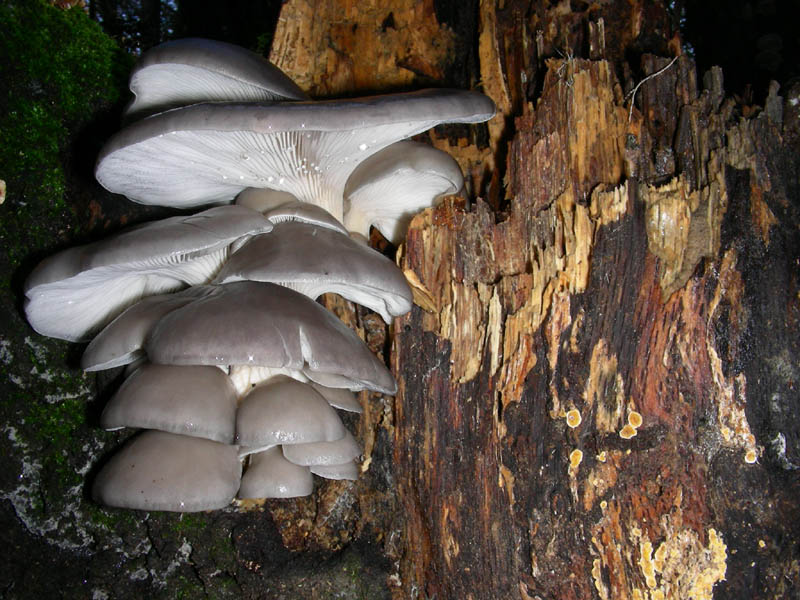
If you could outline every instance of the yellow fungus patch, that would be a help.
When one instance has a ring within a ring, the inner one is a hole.
[[[749,464],[752,464],[756,462],[758,458],[758,454],[756,450],[752,449],[748,449],[745,454],[744,461]]]
[[[581,413],[576,409],[570,409],[566,414],[566,422],[569,427],[574,429],[580,425],[582,421]]]
[[[627,424],[620,430],[619,435],[624,439],[629,439],[637,435],[636,429],[629,424]]]
[[[632,428],[637,429],[641,426],[643,421],[642,417],[640,413],[636,411],[631,411],[628,415],[628,423]]]
[[[582,461],[583,457],[583,452],[579,449],[576,448],[570,453],[569,458],[570,464],[568,472],[569,472],[570,476],[575,476],[577,471],[578,467]]]

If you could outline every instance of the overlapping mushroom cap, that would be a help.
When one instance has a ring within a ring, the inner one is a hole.
[[[231,103],[199,104],[167,111],[130,125],[111,138],[101,151],[96,168],[96,177],[104,187],[141,203],[186,207],[231,200],[246,187],[267,188],[290,192],[299,199],[322,206],[338,219],[342,219],[342,193],[350,173],[361,161],[390,144],[445,122],[483,122],[495,114],[495,105],[489,98],[478,92],[438,89],[344,100],[263,104],[241,104]]]
[[[344,224],[348,230],[369,237],[369,226],[374,225],[391,243],[398,244],[404,237],[410,220],[414,214],[425,208],[432,206],[435,200],[442,195],[458,193],[463,185],[463,177],[457,162],[447,153],[422,143],[411,141],[402,141],[391,145],[363,161],[350,175],[344,193]]]
[[[147,335],[157,321],[168,313],[199,298],[219,292],[219,288],[208,285],[194,286],[176,293],[151,296],[142,299],[125,310],[98,333],[88,345],[82,357],[81,366],[86,371],[99,371],[129,364],[144,357],[143,346]]]
[[[145,345],[147,355],[152,362],[162,364],[197,364],[258,366],[295,371],[321,384],[358,390],[367,389],[393,394],[397,388],[390,371],[369,350],[357,335],[331,313],[312,300],[293,290],[269,283],[243,281],[224,285],[219,293],[196,301],[170,312],[155,325]]]
[[[338,231],[301,222],[288,221],[276,224],[270,234],[253,237],[230,257],[215,279],[216,284],[245,280],[274,282],[293,289],[315,299],[323,293],[333,292],[379,313],[388,324],[394,316],[407,313],[412,307],[412,294],[403,274],[394,263],[378,252]]]
[[[108,322],[131,303],[144,296],[177,290],[186,285],[205,283],[216,273],[227,254],[229,245],[240,238],[270,231],[273,225],[261,214],[248,208],[234,205],[213,208],[192,216],[169,218],[132,228],[98,242],[66,250],[46,259],[35,268],[25,283],[25,310],[29,323],[40,334],[72,341],[83,340]]]
[[[127,378],[105,408],[101,417],[101,426],[108,430],[130,427],[154,429],[209,439],[229,444],[233,443],[237,405],[235,388],[227,375],[215,366],[183,366],[144,364]]]
[[[309,97],[286,75],[263,57],[238,46],[218,41],[196,38],[188,38],[167,42],[150,49],[142,55],[131,74],[129,87],[136,97],[126,109],[127,114],[140,116],[201,102],[218,101],[244,101],[263,102],[281,100],[305,100]]]

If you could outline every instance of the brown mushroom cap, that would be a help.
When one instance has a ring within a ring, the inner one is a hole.
[[[243,476],[238,494],[238,498],[287,498],[307,496],[313,492],[313,478],[309,467],[296,465],[285,459],[279,447],[274,447],[250,455],[249,464]]]
[[[240,485],[241,467],[236,447],[205,439],[158,431],[148,430],[134,437],[104,465],[95,480],[92,491],[95,500],[107,506],[145,510],[192,512],[223,508],[233,500]]]
[[[185,435],[201,437],[229,444],[233,444],[237,404],[236,393],[230,380],[221,369],[211,366],[181,366],[144,364],[127,378],[105,408],[100,419],[101,426],[107,430],[131,427],[160,430]]]
[[[391,374],[358,337],[331,313],[315,302],[299,293],[276,284],[255,282],[237,282],[221,286],[221,292],[210,297],[203,298],[169,313],[157,323],[151,332],[145,347],[151,362],[162,364],[184,364],[248,365],[300,370],[312,380],[325,384],[321,379],[334,378],[342,384],[334,386],[394,393],[396,386]]]
[[[130,79],[130,88],[136,97],[126,109],[128,115],[134,114],[138,117],[180,106],[211,101],[238,101],[261,102],[288,100],[305,100],[309,97],[287,76],[279,69],[261,56],[243,48],[225,42],[196,38],[187,38],[166,42],[150,49],[143,54],[132,71]]]

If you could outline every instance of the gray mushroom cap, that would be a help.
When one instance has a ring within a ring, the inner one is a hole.
[[[263,104],[242,104],[230,103],[200,104],[171,110],[134,123],[113,136],[101,150],[95,173],[99,182],[110,191],[120,193],[137,202],[186,207],[231,200],[246,187],[267,188],[290,192],[300,200],[320,205],[338,219],[342,219],[342,193],[350,173],[361,161],[390,144],[445,122],[483,123],[495,114],[495,105],[489,98],[477,92],[442,89],[344,100]]]
[[[343,438],[348,433],[334,408],[317,392],[310,385],[285,377],[277,377],[256,387],[242,400],[236,415],[236,443],[250,452],[280,444],[302,444],[310,442],[331,441]]]
[[[335,388],[327,387],[314,382],[309,384],[326,399],[330,405],[338,409],[358,413],[363,413],[363,408],[357,397],[349,390],[341,388]]]
[[[95,500],[107,506],[145,510],[192,512],[223,508],[232,501],[239,487],[241,476],[241,467],[236,447],[205,439],[152,430],[148,430],[134,437],[104,465],[95,480],[92,491]]]
[[[330,375],[342,384],[333,387],[365,388],[390,394],[395,392],[396,386],[391,374],[358,337],[331,313],[312,300],[295,291],[275,284],[248,281],[222,285],[220,293],[201,299],[169,313],[156,324],[145,345],[146,353],[152,362],[163,364],[194,364],[245,365],[300,370],[313,381],[320,381]]]
[[[459,193],[463,185],[463,175],[456,161],[447,153],[422,143],[411,141],[401,141],[387,147],[364,160],[351,174],[344,191],[344,225],[349,231],[358,233],[368,238],[370,225],[374,225],[384,236],[396,245],[404,238],[410,219],[422,209],[432,206],[438,196]]]
[[[285,459],[279,447],[274,447],[250,455],[249,464],[243,476],[238,494],[238,498],[287,498],[307,496],[313,492],[313,478],[309,467],[296,465]]]
[[[347,431],[344,436],[337,440],[302,443],[283,446],[283,453],[287,460],[299,465],[309,466],[314,465],[332,465],[341,464],[352,461],[363,452],[352,434]]]
[[[311,473],[327,479],[340,480],[358,480],[359,468],[356,463],[350,461],[344,464],[328,465],[313,465],[309,466]]]
[[[109,430],[131,427],[160,430],[185,435],[201,437],[229,444],[233,443],[237,404],[236,392],[230,380],[221,369],[211,366],[180,366],[145,364],[135,371],[122,385],[106,406],[99,422],[104,429]]]
[[[288,221],[276,224],[270,234],[253,237],[230,257],[215,279],[216,284],[246,280],[274,282],[294,289],[314,299],[324,293],[333,292],[379,313],[388,324],[394,316],[403,315],[411,309],[413,301],[411,291],[401,270],[390,260],[378,252],[335,230],[304,223]]]
[[[131,228],[99,242],[68,249],[46,259],[34,269],[25,284],[25,310],[29,323],[40,334],[72,341],[82,340],[107,323],[126,307],[141,297],[176,290],[184,286],[205,283],[215,274],[226,257],[229,244],[245,236],[271,231],[273,225],[260,213],[241,206],[224,206],[210,209],[195,215],[170,218]]]
[[[149,50],[143,54],[132,71],[130,79],[130,88],[136,97],[126,109],[127,114],[139,116],[165,110],[174,107],[210,101],[237,101],[260,102],[287,100],[307,100],[308,96],[283,72],[263,57],[243,48],[223,42],[198,38],[188,38],[163,43]]]
[[[82,357],[81,366],[86,371],[97,371],[129,364],[144,357],[143,346],[147,335],[156,322],[168,313],[197,299],[219,291],[219,287],[202,285],[191,287],[176,293],[151,296],[142,299],[126,309],[97,334],[88,345]]]

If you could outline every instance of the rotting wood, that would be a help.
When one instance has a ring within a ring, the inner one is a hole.
[[[754,118],[740,119],[733,101],[725,100],[721,72],[711,71],[700,92],[692,62],[684,57],[640,86],[632,113],[623,98],[641,79],[665,67],[680,52],[663,4],[638,1],[576,10],[568,3],[506,2],[479,2],[482,88],[497,100],[501,115],[489,126],[488,149],[435,132],[428,139],[457,157],[473,192],[488,188],[487,202],[451,198],[415,218],[397,258],[411,284],[417,307],[394,324],[391,360],[400,387],[396,399],[363,398],[368,409],[358,432],[366,442],[366,470],[385,469],[387,435],[393,439],[391,472],[399,493],[399,512],[390,497],[359,488],[340,522],[350,524],[333,546],[303,541],[294,547],[337,547],[361,532],[377,527],[397,570],[390,579],[396,598],[708,598],[716,590],[727,596],[781,597],[798,586],[797,549],[783,542],[797,509],[798,481],[790,478],[800,447],[800,427],[786,416],[796,399],[798,298],[795,160],[773,109]],[[372,5],[350,12],[345,3],[327,2],[317,9],[340,26],[314,39],[308,5],[292,0],[285,7],[272,58],[313,94],[354,93],[422,83],[447,71],[447,49],[430,44],[445,29],[435,21],[431,2],[395,10],[392,28]],[[641,52],[644,38],[650,42],[639,66],[627,63],[626,51]],[[373,57],[364,64],[340,51],[357,46]],[[329,509],[320,504],[319,519],[337,510],[336,490],[331,488]],[[337,312],[356,325],[366,317],[342,306]],[[759,355],[753,340],[769,331],[774,334]],[[762,568],[756,579],[748,579],[750,562]],[[581,415],[579,426],[566,424],[572,410]],[[585,41],[592,60],[578,58]],[[360,327],[379,341],[378,327]],[[770,265],[770,274],[755,268],[761,260]],[[280,524],[293,516],[273,513]]]

